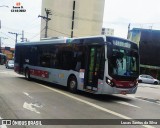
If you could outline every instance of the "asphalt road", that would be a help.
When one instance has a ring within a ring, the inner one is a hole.
[[[1,65],[0,68],[0,118],[5,119],[150,119],[152,122],[152,119],[160,119],[160,85],[156,85],[140,84],[137,93],[134,95],[94,95],[86,93],[80,92],[77,94],[73,94],[67,91],[67,89],[53,84],[37,81],[28,81],[22,76],[17,74],[11,69],[5,69],[5,67]],[[108,127],[113,128],[126,128],[131,127],[135,128],[139,127],[154,128],[160,127],[160,126],[156,125],[119,125],[121,126],[113,125],[69,125],[29,126],[12,126],[4,125],[0,127],[1,128],[17,128],[21,127],[28,128],[36,127],[45,128],[72,128],[76,127],[80,128],[83,127],[89,128],[87,127],[98,128],[96,127],[104,128]]]

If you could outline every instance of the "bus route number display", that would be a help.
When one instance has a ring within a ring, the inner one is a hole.
[[[117,46],[129,48],[131,48],[131,44],[128,42],[126,42],[118,40],[113,40],[113,44]]]

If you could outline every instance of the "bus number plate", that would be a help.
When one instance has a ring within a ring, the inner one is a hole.
[[[120,94],[126,95],[127,93],[127,91],[121,91]]]

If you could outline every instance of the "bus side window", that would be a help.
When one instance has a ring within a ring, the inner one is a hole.
[[[41,56],[40,61],[41,66],[44,67],[50,67],[50,64],[51,56],[46,54],[46,55]]]
[[[66,70],[70,70],[73,69],[73,52],[71,51],[64,51],[62,54],[62,69]]]
[[[82,52],[77,52],[76,61],[76,63],[75,70],[79,72],[79,71],[82,67]]]
[[[104,74],[105,60],[105,52],[103,51],[105,51],[103,47],[101,48],[100,59],[99,72],[99,78],[103,80]]]

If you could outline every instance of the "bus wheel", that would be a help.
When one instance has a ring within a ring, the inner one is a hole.
[[[156,81],[153,83],[156,85],[159,83]]]
[[[75,93],[77,92],[77,80],[75,76],[70,76],[68,82],[68,87],[70,92]]]
[[[27,80],[31,80],[30,75],[30,74],[28,67],[25,71],[25,77]]]

